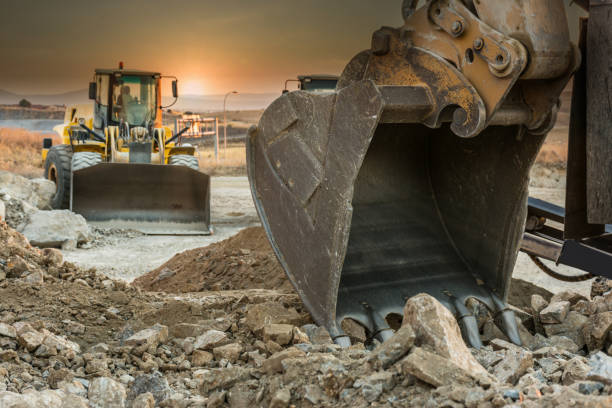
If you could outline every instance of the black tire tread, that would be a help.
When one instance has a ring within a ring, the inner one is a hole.
[[[45,172],[44,177],[48,178],[48,170],[52,163],[55,164],[58,173],[57,176],[57,181],[58,185],[54,196],[51,201],[51,206],[55,209],[67,209],[70,205],[70,189],[72,152],[72,147],[69,145],[58,145],[50,147],[45,162],[44,170]]]
[[[199,171],[199,162],[197,156],[187,155],[174,155],[169,157],[169,165],[180,165],[188,167],[193,169]]]
[[[92,152],[77,152],[72,155],[71,169],[73,172],[79,170],[89,167],[93,166],[102,162],[102,157],[100,153]]]

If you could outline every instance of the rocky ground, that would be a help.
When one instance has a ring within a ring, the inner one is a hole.
[[[313,324],[296,294],[286,289],[251,289],[231,287],[239,282],[230,278],[221,290],[176,294],[144,291],[137,286],[114,280],[94,269],[84,270],[64,260],[58,249],[37,249],[22,235],[3,222],[0,226],[0,403],[0,407],[238,407],[341,406],[422,407],[581,406],[604,407],[612,405],[612,293],[608,281],[596,281],[590,299],[574,292],[562,292],[552,296],[549,291],[522,286],[518,316],[523,348],[509,343],[491,315],[479,304],[469,305],[475,311],[485,346],[479,350],[466,348],[454,316],[429,295],[419,295],[407,300],[402,325],[391,339],[381,344],[356,322],[346,321],[345,328],[354,345],[346,349],[334,344],[326,330]],[[189,266],[201,257],[210,257],[208,265],[211,275],[240,271],[256,273],[263,258],[270,248],[251,244],[262,230],[247,230],[240,235],[200,252],[188,252],[170,261],[150,276],[179,275],[181,266],[189,273]],[[223,253],[235,260],[221,269],[214,266],[214,260],[224,261]]]
[[[334,343],[325,329],[315,325],[282,271],[260,227],[243,229],[254,224],[254,213],[245,180],[213,179],[213,215],[218,233],[215,237],[180,238],[148,237],[134,230],[93,228],[73,213],[49,211],[50,186],[43,180],[28,180],[0,171],[0,202],[7,206],[0,222],[0,408],[9,407],[311,407],[330,406],[349,407],[501,407],[612,406],[612,293],[609,280],[598,280],[564,287],[540,280],[519,258],[508,300],[516,312],[523,346],[511,345],[488,310],[476,302],[468,305],[477,317],[484,346],[478,350],[466,347],[454,316],[431,296],[419,295],[407,300],[402,323],[391,339],[382,344],[355,321],[347,320],[342,324],[354,344],[345,350]],[[536,166],[537,182],[531,185],[548,200],[562,204],[563,167]]]
[[[250,289],[194,293],[180,295],[146,292],[120,281],[114,281],[94,270],[82,270],[63,260],[60,250],[32,248],[23,236],[1,222],[0,227],[0,333],[0,406],[105,407],[185,407],[392,406],[471,407],[530,406],[584,406],[603,407],[612,405],[612,337],[612,293],[606,281],[597,283],[591,300],[567,291],[548,299],[534,294],[520,315],[523,348],[507,342],[489,314],[475,304],[485,346],[479,350],[466,348],[453,315],[429,295],[419,295],[407,300],[402,327],[383,345],[353,321],[346,324],[354,345],[345,350],[334,344],[325,330],[312,324],[297,295],[277,290]]]

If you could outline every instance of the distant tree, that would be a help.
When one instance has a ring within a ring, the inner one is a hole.
[[[21,107],[28,108],[32,106],[31,102],[25,99],[23,99],[19,101],[19,106]]]

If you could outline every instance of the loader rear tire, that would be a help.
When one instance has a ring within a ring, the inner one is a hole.
[[[44,175],[46,179],[53,181],[56,185],[56,191],[51,200],[51,206],[55,209],[65,209],[69,208],[70,200],[70,184],[71,170],[72,148],[68,145],[57,145],[51,147],[48,152],[45,162],[44,169]]]
[[[71,164],[73,172],[79,170],[89,167],[93,166],[102,162],[102,158],[101,154],[93,152],[78,152],[73,154],[72,160],[72,164]]]
[[[180,165],[188,167],[193,169],[199,172],[199,162],[197,157],[189,155],[174,155],[169,158],[169,165]]]

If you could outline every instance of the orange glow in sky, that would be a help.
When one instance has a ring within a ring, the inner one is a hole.
[[[183,95],[203,95],[208,93],[205,84],[203,80],[191,78],[185,79],[179,79],[179,93]]]
[[[370,47],[372,33],[382,26],[400,27],[403,23],[401,12],[402,0],[235,0],[229,1],[207,0],[135,0],[125,1],[73,0],[51,1],[29,0],[0,0],[0,90],[29,95],[85,90],[95,68],[116,68],[118,61],[124,61],[126,69],[141,69],[178,77],[180,94],[194,94],[221,95],[235,89],[242,93],[280,92],[286,79],[302,74],[339,74],[354,55]]]

